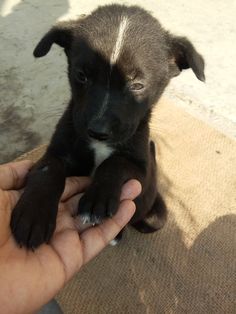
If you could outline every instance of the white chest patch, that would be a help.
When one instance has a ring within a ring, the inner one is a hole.
[[[94,150],[95,158],[95,166],[94,170],[106,159],[114,152],[114,149],[107,145],[106,143],[94,140],[90,142],[90,148]]]

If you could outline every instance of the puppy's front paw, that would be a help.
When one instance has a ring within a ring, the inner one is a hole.
[[[54,231],[56,223],[56,218],[55,211],[51,208],[44,202],[30,202],[28,198],[25,199],[23,194],[13,211],[10,224],[11,229],[14,237],[16,241],[20,246],[24,246],[27,248],[33,249],[37,248],[41,244],[49,241]]]
[[[92,184],[90,187],[82,197],[80,200],[78,210],[78,214],[83,223],[97,224],[101,223],[104,219],[108,217],[112,217],[117,211],[119,205],[120,193],[119,191],[113,188],[109,187],[102,186],[104,187],[98,187]]]

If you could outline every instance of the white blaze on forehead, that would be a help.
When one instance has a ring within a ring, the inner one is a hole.
[[[128,18],[126,17],[122,17],[119,27],[118,34],[115,45],[114,45],[111,56],[110,61],[111,66],[116,62],[119,56],[122,49],[122,46],[124,41],[125,33],[128,27]]]
[[[121,20],[118,31],[118,33],[115,44],[113,48],[110,60],[110,73],[111,75],[112,67],[115,64],[119,57],[122,49],[122,46],[124,42],[125,32],[127,31],[128,25],[128,18],[126,17],[122,17]],[[110,75],[109,74],[107,86],[107,90],[105,96],[100,110],[97,116],[97,118],[101,118],[104,114],[107,108],[107,106],[109,98],[110,80],[109,79]]]

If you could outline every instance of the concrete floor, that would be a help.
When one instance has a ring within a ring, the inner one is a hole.
[[[48,1],[36,0],[0,0],[0,143],[0,162],[7,162],[20,154],[33,148],[37,145],[48,141],[53,131],[56,122],[63,111],[69,98],[69,92],[66,74],[66,64],[64,55],[61,49],[55,46],[47,57],[37,60],[33,59],[32,52],[39,39],[57,20],[72,18],[84,13],[88,13],[98,5],[110,3],[112,1],[100,1],[88,0],[84,1],[72,0],[52,0]],[[203,55],[206,61],[206,85],[197,80],[191,71],[187,71],[178,77],[174,78],[164,94],[170,98],[178,105],[183,107],[188,112],[212,125],[231,137],[236,138],[236,88],[235,83],[236,71],[235,62],[236,40],[236,25],[235,20],[236,4],[235,0],[200,0],[196,1],[172,0],[168,1],[164,0],[154,1],[148,0],[144,1],[119,1],[119,3],[138,4],[150,11],[162,22],[163,26],[176,34],[188,36]]]

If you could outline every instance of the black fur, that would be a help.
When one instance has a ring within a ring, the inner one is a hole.
[[[163,29],[157,20],[144,10],[135,6],[108,5],[97,9],[90,15],[77,21],[59,23],[44,36],[34,50],[35,57],[41,57],[47,54],[54,42],[64,48],[68,61],[68,75],[72,94],[68,107],[59,122],[46,153],[29,174],[25,191],[12,213],[11,228],[16,240],[21,245],[33,248],[50,239],[54,230],[59,199],[64,187],[66,176],[78,176],[91,175],[95,165],[95,156],[90,144],[96,138],[98,143],[106,143],[114,152],[95,169],[92,183],[80,201],[78,213],[89,217],[90,222],[99,223],[105,218],[113,215],[117,212],[122,185],[133,177],[142,183],[142,193],[135,201],[137,210],[130,223],[141,232],[152,232],[158,229],[147,225],[144,218],[154,212],[160,219],[160,228],[164,223],[166,216],[165,204],[157,192],[155,152],[154,144],[149,141],[149,122],[152,109],[172,77],[178,75],[182,70],[190,68],[200,80],[204,80],[204,61],[187,39],[173,36]],[[111,69],[110,58],[117,38],[120,21],[126,16],[128,23],[120,56]],[[107,110],[101,113],[105,101]]]

